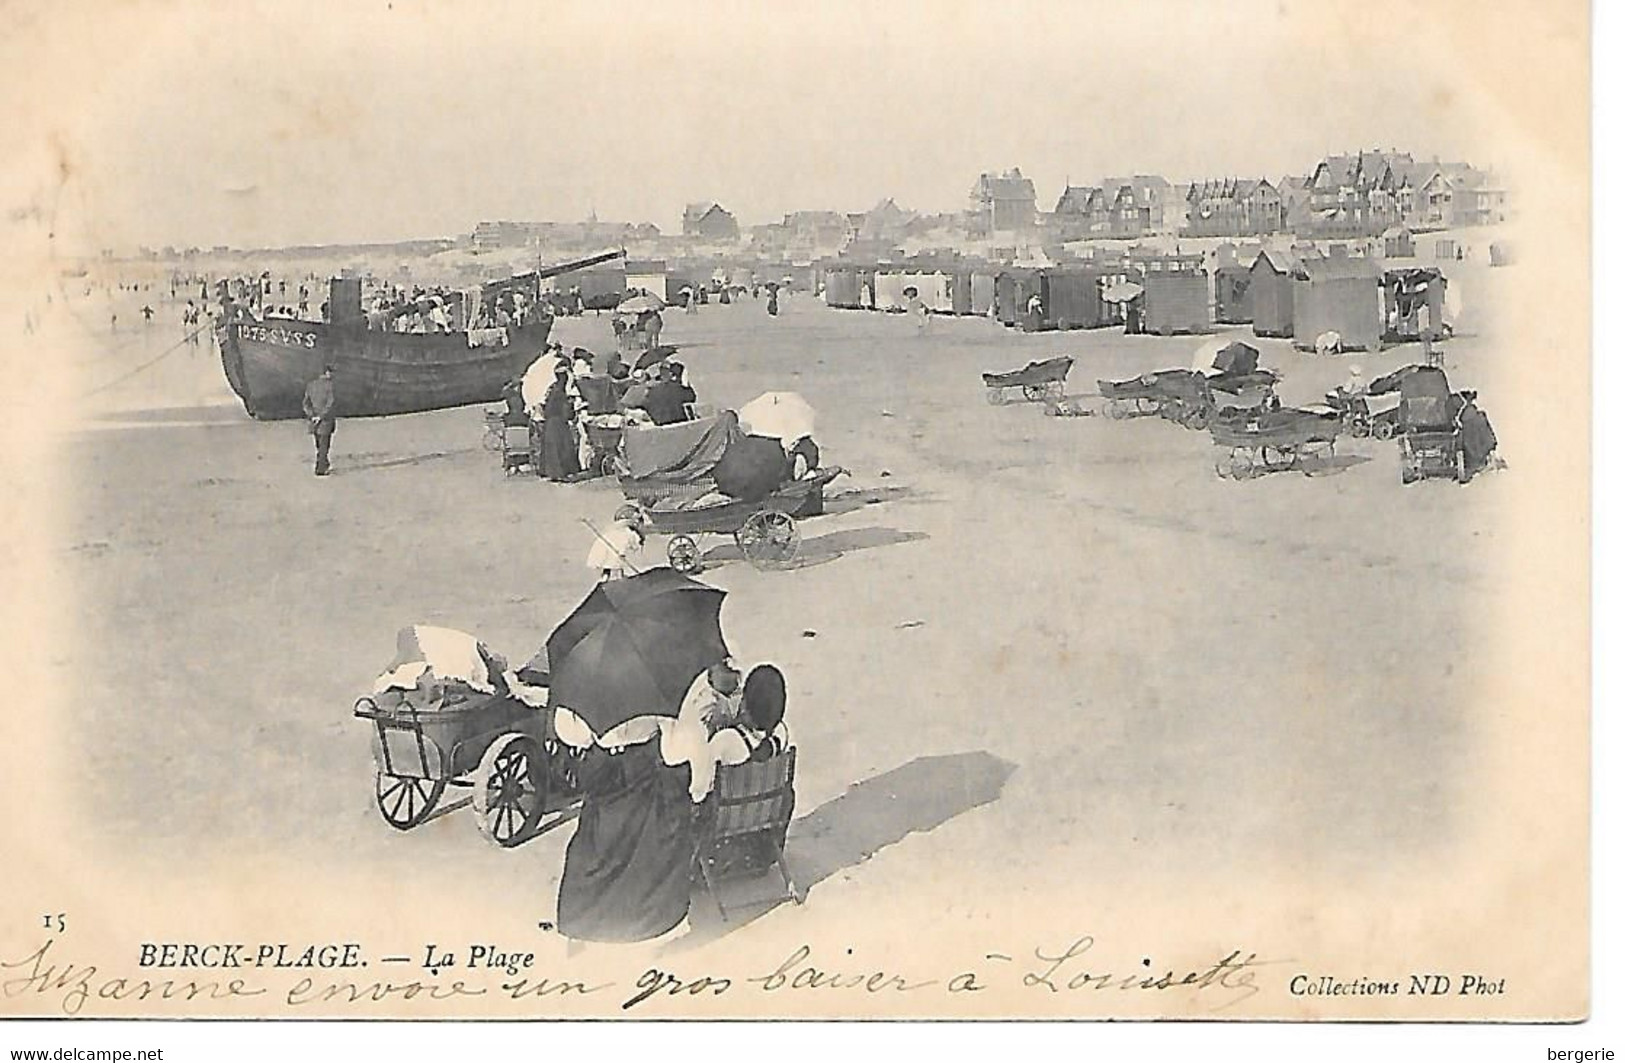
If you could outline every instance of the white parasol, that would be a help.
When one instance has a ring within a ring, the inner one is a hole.
[[[738,409],[738,417],[741,424],[751,434],[776,438],[789,443],[813,434],[816,412],[799,394],[791,392],[767,392]]]
[[[536,359],[526,371],[521,380],[521,395],[527,410],[540,410],[544,403],[548,388],[552,385],[559,362],[558,356],[544,353]]]
[[[1215,369],[1215,361],[1219,352],[1229,345],[1231,341],[1224,337],[1209,339],[1198,347],[1193,356],[1190,368],[1197,373],[1212,374]]]

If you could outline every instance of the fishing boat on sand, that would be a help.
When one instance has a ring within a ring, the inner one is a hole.
[[[521,374],[546,348],[553,321],[539,295],[540,281],[625,256],[621,249],[566,262],[487,284],[461,307],[456,331],[397,332],[395,322],[403,317],[428,314],[435,308],[428,299],[369,315],[363,311],[358,278],[334,278],[330,283],[328,321],[310,321],[276,317],[256,318],[240,305],[227,302],[225,320],[216,330],[225,376],[251,417],[262,420],[300,418],[305,388],[330,365],[339,417],[379,416],[427,411],[498,400],[503,386]],[[496,295],[515,290],[528,293],[530,316],[517,323],[497,324],[485,314]]]

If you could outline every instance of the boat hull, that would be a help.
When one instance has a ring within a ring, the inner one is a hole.
[[[264,420],[301,418],[304,389],[329,365],[333,366],[337,416],[364,417],[420,412],[497,401],[505,384],[520,375],[544,351],[553,322],[547,320],[508,330],[507,346],[469,347],[465,333],[401,333],[296,320],[236,321],[223,325],[217,334],[225,376],[251,417]]]

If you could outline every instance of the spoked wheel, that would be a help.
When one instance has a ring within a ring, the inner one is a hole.
[[[1369,437],[1372,433],[1372,428],[1370,424],[1363,420],[1353,420],[1350,425],[1350,433],[1356,438],[1364,438]]]
[[[494,426],[488,426],[485,431],[483,442],[484,449],[497,453],[502,453],[505,447],[505,428]]]
[[[777,510],[763,510],[751,515],[735,535],[736,542],[744,556],[756,567],[765,568],[791,561],[796,555],[799,544],[799,533],[792,518],[787,514]]]
[[[1212,411],[1204,407],[1198,407],[1190,410],[1183,422],[1185,427],[1199,431],[1206,430],[1212,419]]]
[[[700,569],[700,553],[696,542],[692,537],[685,535],[675,535],[667,543],[667,556],[672,568],[681,574],[692,574]]]
[[[1228,467],[1231,478],[1238,480],[1250,479],[1254,478],[1262,473],[1262,468],[1254,459],[1252,454],[1244,449],[1237,448],[1232,450],[1228,457]]]
[[[524,734],[507,734],[494,741],[483,756],[475,778],[473,802],[477,825],[484,836],[502,847],[513,847],[531,835],[542,818],[545,799],[546,775],[540,744]]]
[[[1371,429],[1371,436],[1380,441],[1387,441],[1392,439],[1396,432],[1396,427],[1392,422],[1386,421],[1381,421],[1374,424]]]
[[[1218,478],[1225,479],[1231,477],[1231,462],[1228,455],[1220,454],[1215,457],[1213,461],[1213,468]]]
[[[1291,449],[1265,446],[1261,452],[1262,464],[1266,471],[1280,471],[1290,468],[1295,464],[1297,457],[1295,450]]]
[[[444,778],[429,778],[391,775],[379,770],[375,776],[375,796],[378,807],[386,822],[397,830],[408,830],[420,824],[434,808],[445,788],[446,782]]]
[[[1113,398],[1108,402],[1106,410],[1108,416],[1113,419],[1120,420],[1125,419],[1130,416],[1129,411],[1126,404],[1121,400]]]
[[[986,397],[988,403],[995,406],[1004,404],[1008,401],[1003,388],[990,386],[987,390]]]
[[[1049,390],[1047,385],[1030,385],[1023,385],[1022,391],[1024,398],[1030,402],[1042,402],[1048,394]]]

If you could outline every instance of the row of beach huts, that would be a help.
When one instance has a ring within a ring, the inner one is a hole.
[[[1312,349],[1325,333],[1336,332],[1342,349],[1375,350],[1383,344],[1416,339],[1424,327],[1438,328],[1443,320],[1447,279],[1435,268],[1386,269],[1377,258],[1350,254],[1334,245],[1327,254],[1296,255],[1272,250],[1259,251],[1250,263],[1213,265],[1202,255],[1125,256],[1117,259],[1041,267],[1000,267],[936,268],[902,265],[833,263],[822,268],[823,299],[831,308],[902,311],[916,298],[934,313],[993,317],[1009,327],[1032,331],[1123,327],[1130,332],[1164,335],[1207,332],[1215,325],[1250,325],[1257,336],[1291,338],[1296,346]]]
[[[1336,333],[1342,350],[1365,350],[1418,338],[1423,327],[1439,328],[1445,319],[1447,280],[1436,267],[1391,268],[1377,255],[1351,253],[1347,245],[1333,244],[1325,248],[1259,249],[1246,262],[1235,253],[1183,254],[1137,250],[1045,266],[1002,265],[968,257],[923,255],[901,263],[825,260],[814,264],[638,261],[617,262],[560,277],[558,284],[580,291],[588,306],[611,305],[627,291],[643,291],[677,302],[685,290],[745,289],[770,283],[819,295],[830,308],[898,312],[920,303],[935,314],[993,317],[1010,328],[1031,331],[1111,328],[1156,335],[1203,333],[1218,325],[1250,325],[1257,336],[1285,338],[1308,350],[1328,333]]]

